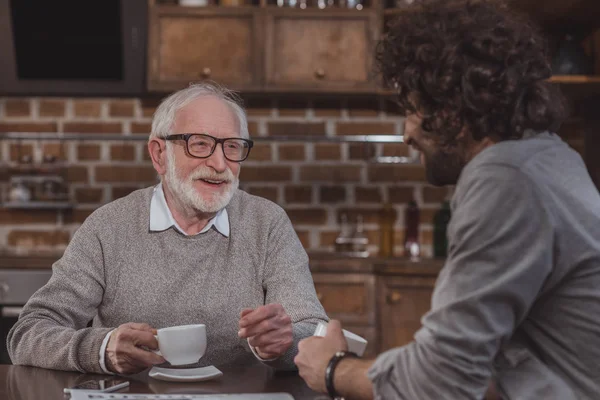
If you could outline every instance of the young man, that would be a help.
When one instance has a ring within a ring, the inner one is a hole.
[[[375,361],[348,357],[338,321],[330,323],[326,338],[308,338],[301,342],[296,360],[301,375],[313,389],[349,399],[483,399],[492,380],[503,399],[593,399],[600,393],[600,197],[580,156],[556,136],[563,112],[561,98],[547,80],[551,75],[542,39],[528,23],[501,6],[485,1],[462,1],[434,0],[400,15],[379,47],[378,60],[385,80],[397,90],[400,107],[406,114],[405,142],[419,150],[429,182],[435,185],[457,185],[452,201],[453,216],[448,230],[449,254],[434,291],[431,311],[425,315],[412,343],[380,355]]]

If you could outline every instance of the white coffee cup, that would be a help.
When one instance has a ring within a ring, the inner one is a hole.
[[[359,356],[363,355],[366,349],[368,342],[367,340],[349,331],[342,329],[344,336],[346,339],[349,351],[355,353]],[[314,332],[314,336],[318,336],[323,337],[326,335],[327,327],[327,323],[323,322],[319,322]]]
[[[197,324],[193,325],[186,325],[176,326],[158,329],[156,337],[159,345],[159,350],[153,352],[160,355],[172,365],[183,365],[196,363],[205,353],[207,345],[206,328],[204,324]]]

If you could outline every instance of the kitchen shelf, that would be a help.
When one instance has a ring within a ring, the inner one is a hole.
[[[42,209],[49,210],[67,210],[73,208],[73,203],[68,202],[36,201],[31,201],[27,202],[6,202],[1,204],[3,208],[16,209],[34,209],[38,210]]]
[[[58,133],[24,132],[9,132],[0,134],[0,140],[34,140],[83,141],[148,141],[148,135],[128,135],[93,133],[78,134],[74,133],[66,134]],[[314,136],[294,135],[292,136],[253,136],[252,140],[256,142],[282,142],[347,143],[404,143],[403,135],[357,135],[335,136]]]

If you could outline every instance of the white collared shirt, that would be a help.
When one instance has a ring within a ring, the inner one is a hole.
[[[150,231],[163,231],[173,227],[183,234],[189,236],[177,223],[173,217],[172,213],[167,204],[162,186],[162,184],[158,184],[154,189],[154,192],[151,200],[150,209]],[[230,230],[229,220],[227,210],[224,208],[216,214],[198,234],[204,233],[208,231],[214,226],[216,230],[224,236],[229,238]]]

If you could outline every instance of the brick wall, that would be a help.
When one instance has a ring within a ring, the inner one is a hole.
[[[424,182],[424,169],[418,165],[388,165],[369,162],[372,155],[409,156],[409,150],[404,144],[380,144],[366,146],[362,144],[301,143],[261,142],[255,145],[250,157],[242,166],[241,187],[251,193],[273,200],[286,209],[306,249],[331,249],[340,229],[340,215],[345,212],[352,221],[361,213],[371,245],[369,249],[375,254],[378,249],[378,213],[383,203],[391,201],[398,215],[395,225],[396,254],[400,254],[403,237],[403,211],[407,202],[414,198],[421,208],[421,239],[424,255],[431,255],[433,215],[448,194],[448,190],[431,187]],[[82,221],[95,209],[101,205],[156,182],[156,175],[148,158],[145,141],[18,141],[0,140],[0,157],[4,163],[17,160],[26,153],[38,158],[45,154],[52,154],[67,162],[65,172],[70,184],[70,193],[77,205],[69,211],[0,209],[0,248],[12,250],[19,248],[43,250],[63,248]],[[271,135],[309,135],[402,134],[403,119],[393,112],[391,105],[381,100],[320,98],[312,100],[271,100],[247,99],[250,130],[253,137],[267,137]],[[20,131],[29,132],[99,133],[147,136],[155,104],[138,99],[0,98],[0,132]],[[0,169],[0,184],[5,194],[7,189],[8,171]],[[577,129],[573,128],[573,144],[581,147]]]

